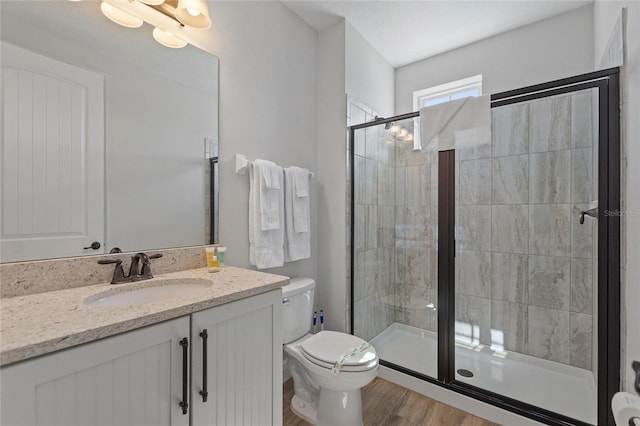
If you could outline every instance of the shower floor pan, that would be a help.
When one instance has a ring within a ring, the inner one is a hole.
[[[496,351],[484,345],[469,345],[462,343],[456,343],[456,370],[467,370],[473,373],[473,377],[465,377],[456,373],[456,379],[478,387],[592,424],[597,423],[597,389],[594,377],[591,371],[564,364],[514,352]],[[437,377],[437,333],[395,322],[375,337],[371,341],[381,359],[431,377]]]

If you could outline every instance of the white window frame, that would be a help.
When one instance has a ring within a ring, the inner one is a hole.
[[[482,74],[478,74],[470,77],[416,91],[413,92],[413,110],[418,111],[421,109],[424,101],[449,95],[450,96],[457,93],[477,88],[478,90],[478,96],[482,95]],[[421,150],[421,145],[419,131],[414,131],[414,150]],[[414,129],[419,127],[419,117],[414,120]]]

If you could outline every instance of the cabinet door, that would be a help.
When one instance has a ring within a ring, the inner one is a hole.
[[[281,311],[282,297],[281,289],[192,314],[192,384],[192,422],[193,426],[206,425],[234,425],[261,426],[282,424],[282,342],[281,329],[282,315]],[[207,355],[206,360],[208,397],[205,403],[200,393],[204,387],[203,339],[199,334],[207,330]]]
[[[189,415],[183,415],[179,404],[182,399],[183,363],[183,351],[179,343],[182,338],[189,336],[189,317],[178,319],[136,330],[5,367],[0,369],[1,403],[0,424],[5,425],[155,425],[189,425]]]

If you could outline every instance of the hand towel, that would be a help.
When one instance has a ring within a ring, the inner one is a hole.
[[[280,229],[281,227],[280,217],[281,211],[279,199],[282,195],[281,185],[283,169],[274,163],[264,160],[255,160],[253,164],[259,183],[259,199],[260,221],[260,230],[264,231]]]
[[[254,167],[249,167],[250,182],[249,199],[249,263],[261,269],[283,266],[284,262],[284,225],[277,229],[269,230],[262,230],[260,206],[260,190],[264,182],[263,174]],[[284,196],[282,190],[278,190],[279,222],[284,224]],[[281,189],[283,186],[283,179],[281,172],[278,182]]]
[[[295,187],[295,178],[296,172],[294,167],[289,167],[284,170],[285,176],[284,190],[285,198],[285,238],[284,257],[286,262],[292,262],[310,257],[310,234],[308,230],[308,207],[309,197],[297,197]],[[296,232],[294,224],[296,220],[294,210],[296,200],[306,200],[307,211],[306,212],[307,228],[307,232]],[[306,179],[309,179],[308,171],[306,171]]]
[[[294,190],[292,195],[293,221],[293,226],[296,233],[309,232],[309,178],[310,172],[306,169],[295,167],[290,167],[293,177],[293,188]]]
[[[486,96],[464,98],[420,109],[421,133],[420,137],[423,151],[440,151],[464,148],[491,143],[491,127],[490,96]]]

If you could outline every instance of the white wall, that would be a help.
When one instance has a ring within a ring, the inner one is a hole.
[[[220,58],[220,135],[220,242],[227,246],[227,262],[233,266],[248,267],[248,198],[249,188],[248,175],[236,175],[234,154],[244,154],[251,160],[258,158],[273,161],[283,166],[297,165],[318,173],[316,145],[316,66],[317,32],[279,2],[272,1],[240,2],[222,2],[208,2],[214,22],[210,50]],[[305,276],[316,278],[318,245],[317,188],[319,177],[311,182],[311,259],[288,263],[284,267],[270,269],[265,271],[294,276]]]
[[[345,246],[346,230],[346,142],[345,47],[345,21],[342,20],[319,33],[317,62],[318,70],[317,91],[318,95],[317,128],[317,143],[318,219],[318,270],[317,307],[325,309],[327,329],[345,331],[346,320],[345,315],[347,290],[346,285],[346,273],[347,251]]]
[[[613,29],[622,7],[627,7],[626,45],[626,54],[622,71],[621,98],[622,170],[623,193],[622,198],[622,210],[624,214],[622,218],[622,257],[621,262],[622,284],[622,341],[621,370],[623,389],[633,393],[633,384],[634,376],[631,365],[632,360],[640,360],[640,186],[640,123],[638,119],[640,115],[640,4],[636,1],[596,1],[594,5],[594,63],[598,64],[606,48]]]
[[[382,116],[387,117],[394,115],[394,69],[364,37],[347,21],[345,25],[346,61],[346,93],[356,100],[362,102]]]
[[[215,138],[217,134],[217,59],[191,46],[178,50],[166,48],[153,41],[149,25],[135,30],[118,26],[105,18],[96,2],[3,2],[2,17],[2,37],[13,44],[79,67],[99,72],[105,76],[106,241],[101,241],[107,250],[116,246],[127,251],[205,244],[204,137]]]
[[[413,103],[412,96],[415,91],[479,74],[483,74],[483,93],[490,94],[588,72],[593,71],[593,29],[592,6],[588,6],[523,27],[414,63],[396,69],[395,86],[395,115],[413,111]]]

